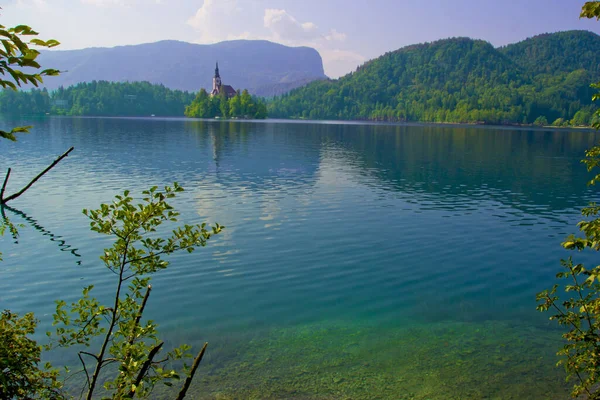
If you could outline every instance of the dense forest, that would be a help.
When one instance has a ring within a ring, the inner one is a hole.
[[[154,85],[147,82],[127,82],[123,83],[100,81],[94,81],[87,83],[82,83],[66,88],[59,87],[56,91],[33,89],[26,92],[17,92],[9,90],[0,91],[0,113],[11,114],[40,114],[102,116],[183,116],[186,105],[192,102],[194,94],[177,90],[171,90],[162,85]]]
[[[592,122],[595,106],[591,100],[593,92],[589,84],[600,79],[600,36],[586,31],[572,31],[538,36],[516,44],[497,49],[485,41],[462,38],[455,38],[406,47],[366,63],[353,72],[337,80],[316,81],[277,98],[269,104],[269,117],[290,118],[441,122],[457,123],[587,125]]]
[[[201,89],[198,93],[193,101],[185,110],[186,117],[207,118],[212,118],[216,117],[227,118],[236,118],[265,119],[267,116],[267,108],[265,103],[258,98],[251,96],[247,90],[240,93],[239,91],[232,97],[228,99],[225,95],[224,90],[220,95],[211,97],[205,89]]]

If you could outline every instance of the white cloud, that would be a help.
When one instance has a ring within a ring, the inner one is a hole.
[[[17,7],[22,8],[34,8],[40,11],[47,11],[48,9],[48,5],[47,0],[17,0],[16,3]]]
[[[97,6],[120,5],[120,6],[124,5],[128,1],[124,0],[81,0],[81,2],[85,4],[89,4]]]
[[[326,67],[326,73],[331,77],[336,78],[355,70],[357,66],[361,65],[366,61],[365,57],[358,53],[350,51],[337,49],[321,49],[320,52],[321,56]]]
[[[199,8],[194,16],[188,19],[187,24],[196,29],[200,34],[199,42],[206,43],[210,43],[224,40],[245,39],[249,39],[251,36],[250,32],[244,31],[235,31],[236,26],[227,22],[234,20],[236,15],[240,15],[243,10],[239,5],[237,0],[204,0],[203,6]]]
[[[162,4],[162,0],[80,0],[82,4],[87,4],[101,7],[108,6],[128,6],[141,5],[147,3]]]
[[[365,61],[365,57],[355,52],[339,49],[335,47],[337,42],[343,42],[347,39],[347,35],[333,28],[326,32],[322,31],[317,25],[311,22],[300,22],[285,10],[281,9],[265,9],[264,20],[264,27],[270,31],[270,40],[276,41],[289,45],[298,46],[302,45],[316,48],[322,56],[326,74],[332,77],[338,77],[349,72]]]
[[[336,29],[331,29],[330,33],[326,36],[326,39],[330,41],[338,41],[342,42],[346,40],[347,36],[345,33],[338,32]]]
[[[329,32],[322,32],[314,22],[300,22],[285,10],[281,9],[265,9],[264,18],[264,27],[269,30],[274,40],[294,45],[309,45],[318,46],[318,41],[345,41],[347,35],[332,28]]]
[[[314,23],[310,22],[301,23],[298,21],[286,11],[282,9],[265,9],[264,19],[264,27],[270,30],[271,33],[276,41],[290,42],[309,41],[320,38],[320,34],[317,27]]]
[[[365,57],[350,51],[338,49],[339,44],[347,40],[347,35],[332,28],[323,30],[312,21],[299,21],[285,9],[268,8],[264,10],[262,26],[259,25],[258,14],[253,14],[241,7],[239,0],[204,0],[203,4],[192,17],[187,20],[187,24],[194,28],[199,34],[196,43],[212,43],[225,40],[246,39],[262,39],[280,43],[291,46],[306,46],[315,48],[319,51],[323,58],[326,74],[332,77],[337,77],[353,70],[358,65],[365,61]],[[85,0],[89,1],[119,1],[117,0]],[[240,22],[244,24],[243,28],[239,26]]]

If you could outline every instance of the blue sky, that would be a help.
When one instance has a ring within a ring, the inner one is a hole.
[[[337,77],[353,70],[365,61],[407,45],[449,37],[464,36],[487,40],[496,46],[512,43],[537,34],[572,29],[585,29],[600,33],[600,22],[579,19],[579,12],[584,1],[573,0],[370,0],[80,0],[9,0],[2,5],[2,25],[28,24],[38,31],[43,39],[54,38],[63,44],[57,49],[73,49],[96,46],[111,46],[151,42],[168,39],[199,43],[211,43],[234,39],[265,39],[293,46],[312,46],[322,54],[326,73],[332,77]]]

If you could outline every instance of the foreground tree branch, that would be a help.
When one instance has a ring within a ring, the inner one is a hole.
[[[49,166],[32,180],[22,189],[18,192],[4,199],[4,194],[11,170],[10,168],[9,168],[2,187],[0,191],[0,204],[4,204],[19,197],[21,195],[26,191],[38,180],[55,166],[63,159],[68,156],[71,151],[75,149],[72,147],[59,157]]]
[[[206,342],[194,361],[189,375],[186,379],[182,388],[178,395],[177,400],[182,400],[184,399],[198,367],[203,357],[207,347],[208,343]]]
[[[179,226],[165,238],[157,237],[158,228],[165,222],[176,222],[179,215],[167,201],[184,190],[175,182],[172,187],[167,186],[161,191],[156,186],[142,192],[141,203],[137,204],[128,191],[116,196],[112,203],[102,205],[97,210],[84,210],[84,214],[90,218],[92,230],[101,234],[111,236],[113,240],[112,246],[104,249],[101,259],[107,269],[117,276],[112,304],[103,305],[99,300],[89,295],[93,285],[84,288],[80,299],[68,307],[66,301],[58,301],[54,318],[55,324],[60,324],[56,331],[56,341],[61,345],[95,345],[91,338],[99,337],[98,351],[92,351],[88,354],[93,360],[84,359],[89,378],[85,382],[88,400],[98,397],[100,391],[108,398],[116,399],[133,398],[150,398],[156,385],[160,383],[170,387],[180,378],[178,361],[193,356],[189,352],[191,346],[183,345],[172,349],[163,357],[157,357],[165,342],[159,339],[156,324],[150,320],[144,321],[144,314],[152,288],[150,283],[152,275],[168,267],[169,262],[161,257],[185,250],[189,252],[206,245],[208,240],[224,228],[218,224],[212,226],[204,224]],[[206,344],[195,359],[183,388],[179,393],[179,399],[184,397],[206,350]],[[114,363],[119,365],[108,370],[104,367]]]
[[[137,388],[140,384],[142,380],[146,375],[152,363],[154,358],[161,349],[164,343],[165,342],[161,342],[150,350],[147,360],[144,363],[137,376],[134,383],[131,387],[129,394],[129,398],[133,398],[134,395]]]
[[[11,170],[9,167],[3,183],[2,187],[0,191],[0,200],[4,198],[4,194],[7,183],[10,176]]]

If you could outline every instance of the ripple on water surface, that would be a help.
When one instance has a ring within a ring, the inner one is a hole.
[[[196,253],[172,256],[170,267],[156,276],[147,316],[157,320],[169,343],[187,341],[197,347],[205,340],[212,342],[194,391],[198,398],[404,398],[409,399],[560,398],[567,392],[558,369],[553,368],[559,336],[535,310],[535,292],[551,286],[563,252],[559,245],[565,235],[574,231],[579,207],[598,197],[585,185],[588,175],[578,159],[598,139],[595,133],[374,125],[298,124],[129,119],[49,118],[15,123],[36,125],[34,132],[15,143],[0,142],[0,168],[13,167],[9,191],[19,187],[73,144],[76,151],[5,212],[12,222],[22,224],[19,238],[2,237],[0,247],[5,259],[0,266],[0,307],[22,312],[34,310],[41,320],[41,331],[48,328],[55,298],[75,299],[83,286],[94,283],[96,295],[106,300],[115,284],[97,259],[111,239],[92,233],[80,209],[95,207],[128,187],[135,194],[151,186],[180,182],[187,190],[173,202],[185,223],[218,222],[228,228]]]

